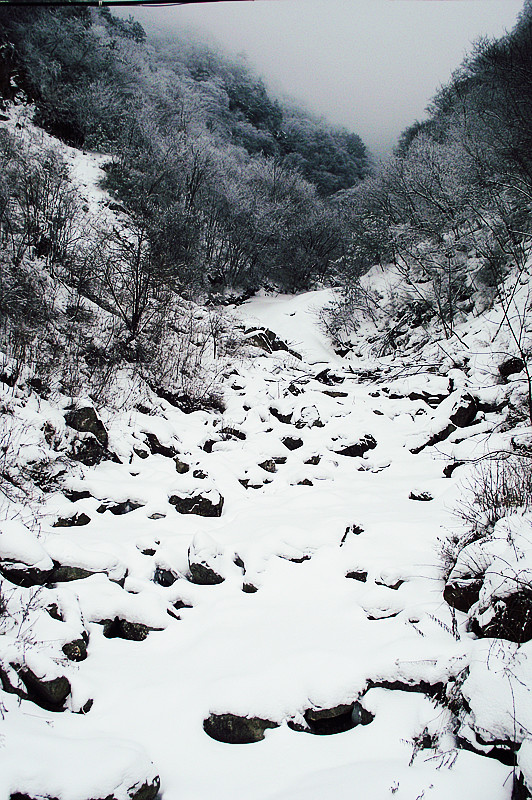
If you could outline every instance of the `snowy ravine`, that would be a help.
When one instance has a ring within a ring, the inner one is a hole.
[[[113,796],[121,800],[159,776],[164,800],[325,800],[329,798],[506,800],[512,794],[512,767],[456,745],[450,710],[437,700],[467,666],[472,715],[497,731],[512,724],[497,681],[504,683],[504,664],[485,677],[488,642],[465,631],[465,615],[458,613],[454,636],[451,610],[445,601],[438,541],[452,522],[450,511],[460,493],[460,470],[445,478],[448,461],[479,454],[497,417],[488,413],[438,446],[425,446],[467,381],[462,371],[425,372],[413,362],[376,384],[336,355],[318,328],[316,309],[328,299],[325,292],[287,298],[256,298],[237,310],[246,324],[271,328],[301,356],[252,348],[224,378],[225,413],[184,413],[152,395],[150,408],[137,409],[125,403],[121,414],[99,409],[112,459],[65,473],[62,490],[49,494],[35,521],[27,508],[10,504],[10,520],[0,525],[0,557],[16,571],[50,572],[44,587],[21,588],[3,580],[3,594],[16,625],[4,625],[0,655],[5,686],[28,688],[27,668],[41,680],[67,678],[70,689],[54,711],[3,691],[0,793],[77,800]],[[0,384],[4,412],[20,416],[20,459],[30,462],[48,446],[56,453],[78,422],[68,416],[67,399],[44,400],[25,386]],[[63,645],[74,642],[83,652],[67,659]],[[215,739],[243,736],[253,743],[230,743]],[[525,718],[518,742],[529,743]],[[475,739],[471,721],[460,737]],[[447,398],[433,408],[423,398]],[[489,385],[473,390],[494,397]],[[57,574],[58,565],[79,571]]]

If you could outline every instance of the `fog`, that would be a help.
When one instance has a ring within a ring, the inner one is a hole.
[[[166,33],[183,29],[218,43],[231,52],[244,53],[276,94],[294,98],[328,119],[358,133],[377,158],[390,151],[402,130],[416,120],[423,118],[425,107],[439,86],[447,81],[480,36],[500,36],[512,27],[522,6],[521,0],[256,0],[247,2],[222,2],[193,5],[135,9],[135,15],[149,32]]]

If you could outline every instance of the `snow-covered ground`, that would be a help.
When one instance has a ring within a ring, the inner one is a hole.
[[[396,394],[362,381],[328,349],[311,311],[324,297],[311,295],[251,301],[238,313],[275,330],[306,355],[302,361],[284,352],[256,355],[238,363],[225,381],[225,414],[183,413],[161,400],[152,416],[131,408],[106,420],[110,451],[120,453],[121,463],[106,461],[65,478],[65,488],[89,495],[69,501],[61,490],[49,496],[41,512],[39,537],[17,520],[1,528],[0,547],[5,558],[46,569],[53,562],[81,567],[94,574],[39,590],[42,606],[56,601],[66,621],[61,623],[43,612],[22,644],[6,628],[2,656],[5,664],[22,645],[34,673],[67,676],[73,689],[66,705],[78,712],[90,697],[94,702],[87,714],[50,712],[5,694],[1,775],[6,795],[17,790],[74,800],[96,796],[94,774],[108,787],[108,775],[133,771],[126,747],[142,746],[161,778],[163,796],[168,800],[328,798],[412,798],[502,800],[511,794],[510,766],[456,748],[449,727],[450,712],[411,686],[433,686],[459,674],[477,651],[475,637],[462,631],[453,637],[451,611],[443,599],[438,543],[459,490],[457,477],[445,478],[446,447],[474,450],[487,429],[462,428],[463,443],[410,451],[438,418],[423,400],[405,397],[412,390],[447,393],[449,375],[414,374]],[[213,713],[262,718],[276,724],[260,742],[230,745],[207,736],[202,723]],[[287,723],[305,724],[304,713],[359,701],[373,721],[330,736],[292,729]],[[47,422],[61,437],[60,413],[49,402],[6,387],[6,400],[24,410],[27,427],[42,428]],[[179,513],[168,498],[199,493],[225,501],[219,518]],[[153,629],[143,641],[104,637],[102,621],[118,617]],[[83,628],[90,634],[86,661],[54,660],[54,646],[78,635]],[[190,557],[211,567],[224,581],[207,586],[194,582],[189,566]],[[144,442],[150,432],[191,468],[181,475],[172,457],[150,452]],[[91,519],[82,527],[52,527],[55,522],[78,513]],[[76,766],[84,747],[94,771],[88,777]],[[324,383],[314,377],[327,363],[338,382]],[[373,444],[359,456],[341,453],[362,440]],[[117,515],[104,508],[129,501],[139,507]],[[430,501],[411,500],[410,493],[432,497]],[[159,581],[156,571],[166,570],[171,579]],[[295,450],[285,446],[286,437],[297,440]]]

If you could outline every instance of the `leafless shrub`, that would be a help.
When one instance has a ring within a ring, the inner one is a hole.
[[[335,346],[340,347],[345,346],[350,334],[358,329],[361,319],[375,319],[376,300],[372,293],[362,287],[358,281],[348,286],[327,305],[320,310],[318,317],[320,326]]]
[[[482,534],[490,533],[498,520],[518,510],[529,510],[532,506],[532,465],[529,459],[520,455],[509,454],[506,458],[485,459],[476,465],[471,475],[464,484],[464,495],[459,505],[455,508],[454,513],[465,525],[469,532]]]

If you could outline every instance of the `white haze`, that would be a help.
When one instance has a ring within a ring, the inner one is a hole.
[[[260,0],[245,2],[240,1],[137,9],[134,14],[149,32],[166,33],[187,30],[219,43],[232,53],[245,53],[276,95],[290,95],[330,121],[357,132],[376,156],[386,155],[394,145],[400,132],[415,120],[423,118],[425,107],[439,86],[446,82],[480,36],[499,36],[512,27],[522,6],[521,0]]]

